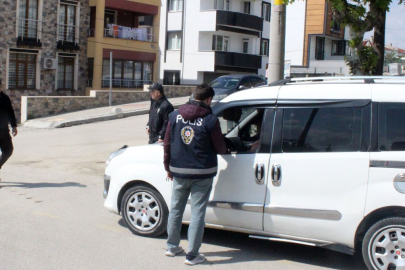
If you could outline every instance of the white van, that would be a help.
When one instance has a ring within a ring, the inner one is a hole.
[[[206,215],[206,227],[248,233],[251,237],[267,240],[289,242],[322,247],[350,254],[361,252],[368,269],[405,269],[405,77],[323,77],[283,80],[270,85],[236,93],[223,99],[212,109],[220,121],[223,133],[233,145],[231,153],[218,156],[218,174],[215,178]],[[139,235],[156,236],[165,231],[171,197],[171,181],[167,181],[163,163],[163,145],[155,145],[123,148],[110,155],[105,172],[105,207],[112,212],[122,215],[129,229]],[[190,219],[190,208],[188,204],[184,216],[183,224],[188,224]]]

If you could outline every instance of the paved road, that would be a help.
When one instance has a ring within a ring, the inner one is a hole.
[[[14,141],[15,153],[1,171],[0,196],[0,270],[31,269],[75,269],[117,270],[122,269],[186,269],[183,256],[172,258],[165,257],[165,236],[156,239],[140,237],[132,234],[123,224],[121,217],[110,213],[104,208],[102,195],[105,160],[109,153],[125,144],[132,145],[144,144],[147,140],[144,127],[147,119],[145,115],[117,120],[59,129],[45,129],[37,130],[22,128]],[[244,234],[211,230],[206,230],[202,252],[208,256],[209,262],[193,268],[202,269],[300,269],[365,269],[351,256],[317,248],[251,239]],[[186,246],[186,231],[183,227],[183,235],[182,245]]]

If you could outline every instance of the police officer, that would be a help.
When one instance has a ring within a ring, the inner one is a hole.
[[[169,118],[169,114],[174,111],[172,104],[168,101],[164,94],[163,86],[158,83],[154,83],[148,88],[150,93],[151,99],[151,105],[149,113],[149,120],[147,125],[146,130],[149,136],[149,145],[157,142],[163,142]]]
[[[196,87],[193,92],[195,100],[181,106],[178,111],[171,113],[169,123],[164,142],[164,163],[168,178],[173,180],[172,200],[167,229],[168,235],[166,256],[172,257],[183,252],[183,248],[179,246],[180,240],[180,233],[183,213],[189,197],[191,202],[191,220],[188,232],[189,245],[185,263],[189,265],[201,264],[206,260],[204,255],[198,252],[201,245],[203,236],[205,214],[213,182],[213,178],[217,173],[218,167],[217,154],[225,154],[227,150],[225,139],[221,131],[219,120],[212,112],[210,105],[215,91],[205,83]]]
[[[2,82],[0,78],[0,148],[1,152],[0,159],[0,169],[7,160],[9,159],[13,152],[13,147],[12,140],[10,135],[9,124],[11,125],[11,132],[14,137],[18,134],[16,120],[13,108],[10,99],[6,94],[2,92]]]

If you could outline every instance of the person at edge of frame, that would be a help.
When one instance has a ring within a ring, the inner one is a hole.
[[[1,152],[0,159],[0,169],[11,156],[13,152],[13,146],[12,139],[10,134],[9,123],[11,126],[11,132],[14,137],[18,134],[16,120],[14,112],[10,98],[6,94],[2,92],[2,81],[0,78],[0,148]]]
[[[213,179],[217,173],[218,167],[217,154],[227,154],[227,145],[221,130],[219,120],[212,112],[210,105],[215,92],[208,84],[201,84],[195,88],[193,92],[195,100],[179,107],[178,111],[171,112],[164,142],[164,165],[167,172],[167,178],[173,181],[173,188],[171,206],[169,214],[167,229],[168,236],[166,256],[173,257],[185,251],[180,245],[180,234],[182,223],[182,219],[189,196],[191,201],[191,220],[188,230],[188,250],[186,257],[185,264],[192,265],[203,263],[206,259],[204,255],[199,253],[204,232],[206,210],[212,187]]]
[[[169,118],[169,114],[174,111],[173,105],[169,102],[164,94],[164,90],[162,85],[158,83],[154,83],[148,88],[151,98],[151,104],[149,114],[149,119],[146,128],[146,130],[149,136],[149,145],[157,142],[159,143],[163,142]]]

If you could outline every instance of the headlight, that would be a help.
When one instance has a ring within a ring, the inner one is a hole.
[[[108,166],[108,165],[113,158],[121,154],[125,151],[128,146],[126,145],[123,146],[123,147],[116,151],[111,153],[108,158],[106,162],[106,166]]]
[[[215,95],[213,98],[213,100],[221,100],[228,96],[228,94],[224,94],[222,95]]]

